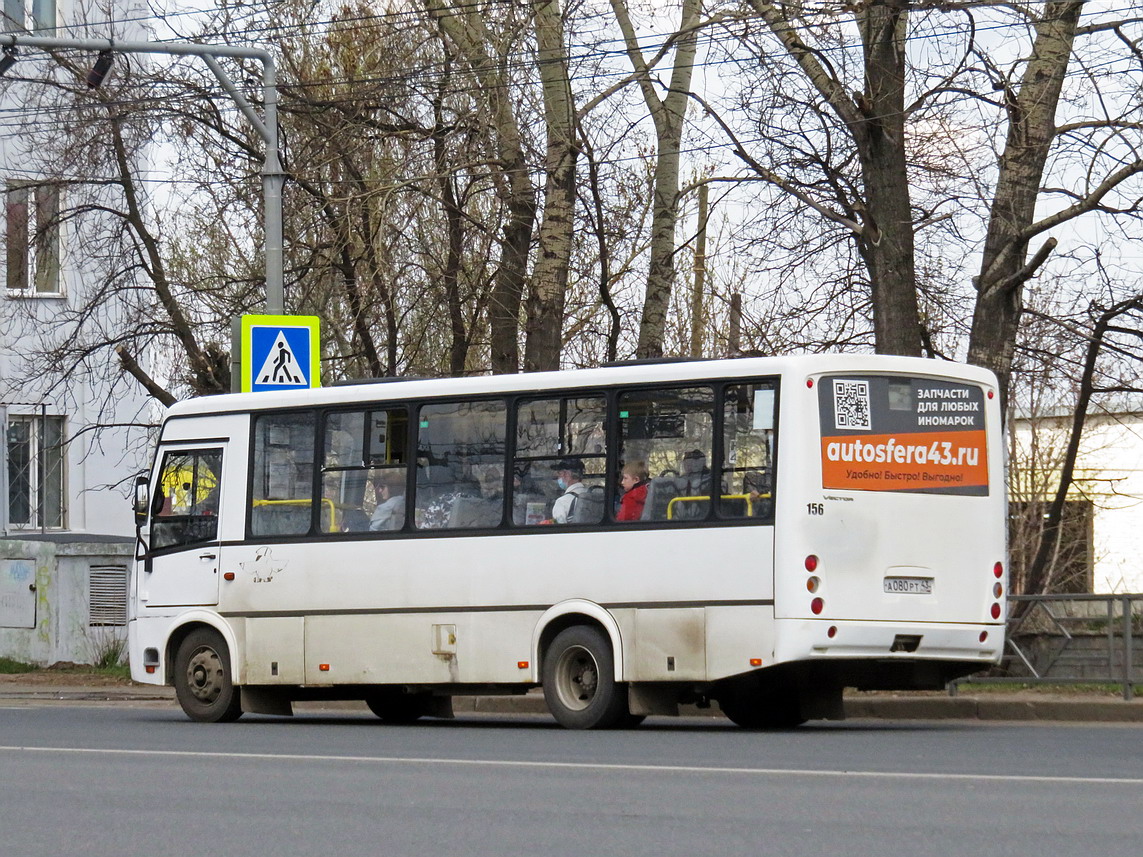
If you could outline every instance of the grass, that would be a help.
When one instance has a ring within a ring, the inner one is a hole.
[[[37,671],[39,667],[0,656],[0,674],[19,674]]]
[[[47,667],[26,663],[0,656],[0,674],[7,675],[38,673],[53,673],[59,675],[96,675],[125,680],[130,680],[130,666],[122,663],[109,663],[90,665],[70,663],[60,663]]]
[[[1006,694],[1025,692],[1070,696],[1093,695],[1110,695],[1117,696],[1122,694],[1122,685],[1115,683],[1069,683],[1061,684],[1022,682],[1015,680],[1011,681],[978,683],[969,681],[958,683],[958,693],[987,694],[993,693]]]
[[[99,674],[111,676],[123,679],[130,679],[130,668],[128,664],[119,663],[117,664],[96,667],[93,671]]]

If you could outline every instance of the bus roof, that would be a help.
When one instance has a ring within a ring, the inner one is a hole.
[[[247,393],[199,397],[178,402],[169,409],[166,418],[314,406],[332,406],[367,401],[419,400],[444,396],[470,396],[518,393],[541,393],[554,390],[607,385],[633,384],[804,373],[807,377],[818,374],[850,371],[960,378],[994,387],[998,381],[990,370],[971,365],[926,358],[849,354],[807,354],[772,357],[756,357],[635,364],[560,371],[460,377],[396,379],[291,391]]]

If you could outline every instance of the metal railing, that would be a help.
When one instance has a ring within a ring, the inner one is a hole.
[[[1107,595],[1036,595],[1010,596],[1008,600],[1009,619],[1001,663],[986,674],[967,677],[951,683],[948,691],[954,696],[960,683],[1000,683],[1016,681],[1032,684],[1120,684],[1124,700],[1133,700],[1135,685],[1143,685],[1143,663],[1135,664],[1136,636],[1143,642],[1143,593]]]

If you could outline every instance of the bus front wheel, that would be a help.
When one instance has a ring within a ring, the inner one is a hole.
[[[572,626],[558,633],[545,653],[542,671],[543,692],[548,709],[561,726],[572,729],[590,729],[609,728],[623,725],[629,716],[624,688],[614,680],[614,658],[609,639],[601,630],[586,626]]]
[[[242,713],[240,695],[231,678],[229,651],[224,641],[216,631],[204,628],[191,631],[178,647],[173,678],[178,701],[183,710],[191,719],[202,722],[230,722],[238,719]]]

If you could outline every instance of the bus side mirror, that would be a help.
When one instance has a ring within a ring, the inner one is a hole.
[[[137,526],[141,526],[146,520],[150,505],[149,500],[149,477],[146,475],[141,475],[136,478],[134,489],[134,494],[133,507]]]

